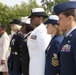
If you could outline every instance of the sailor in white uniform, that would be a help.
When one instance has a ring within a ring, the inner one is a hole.
[[[44,18],[48,17],[47,16],[43,8],[34,8],[34,10],[33,8],[30,16],[29,16],[31,19],[31,25],[35,26],[36,27],[32,32],[30,36],[28,38],[27,44],[29,52],[30,59],[29,68],[29,75],[44,75],[45,61],[45,51],[51,39],[51,36],[47,34],[46,26],[42,23],[44,23],[43,20],[44,22]]]

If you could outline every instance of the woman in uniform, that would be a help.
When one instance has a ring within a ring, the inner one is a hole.
[[[46,56],[45,70],[45,75],[58,75],[59,72],[58,67],[59,69],[59,64],[57,54],[58,49],[63,39],[62,32],[60,26],[58,24],[58,16],[54,15],[51,15],[47,21],[44,23],[47,24],[47,33],[52,35],[52,41],[51,39],[50,43],[47,48],[45,52]]]
[[[29,59],[30,61],[29,56],[27,45],[27,39],[31,32],[34,28],[34,27],[29,24],[25,23],[20,24],[23,25],[21,26],[25,25],[25,29],[26,35],[25,33],[25,38],[22,42],[21,47],[22,55],[22,59],[21,63],[23,64],[21,64],[22,72],[23,75],[29,75]]]

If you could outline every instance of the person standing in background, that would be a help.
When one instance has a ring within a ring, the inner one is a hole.
[[[8,75],[8,68],[7,63],[8,57],[7,53],[8,55],[9,42],[10,42],[9,37],[6,32],[6,30],[5,26],[0,25],[0,72],[4,73],[2,74],[4,75]]]
[[[49,45],[48,46],[45,52],[46,56],[45,70],[45,75],[59,75],[59,62],[57,53],[60,45],[64,37],[62,35],[62,31],[58,23],[59,18],[58,17],[57,15],[51,15],[49,18],[44,24],[47,24],[47,33],[50,34],[51,34],[52,38]]]
[[[15,34],[20,31],[20,30],[22,26],[20,25],[21,21],[21,20],[14,18],[16,19],[14,19],[9,23],[10,25],[11,30],[11,34],[9,36],[10,40],[10,42],[12,38],[14,34]],[[12,57],[11,48],[9,45],[9,49],[10,55],[8,59],[8,63],[9,73],[10,71],[12,61]]]
[[[26,32],[25,32],[25,26],[22,26],[21,30],[15,33],[12,38],[10,42],[10,47],[11,47],[11,59],[9,60],[11,67],[10,69],[10,75],[21,75],[22,74],[21,61],[22,61],[22,52],[21,52],[21,44],[24,39],[24,36]],[[20,24],[21,25],[21,24]],[[11,60],[11,61],[10,60]]]
[[[31,15],[28,17],[31,18],[30,22],[31,20],[31,25],[35,27],[35,28],[30,35],[27,40],[27,44],[29,52],[30,61],[29,66],[29,75],[44,75],[45,61],[45,51],[51,39],[51,36],[47,34],[46,26],[44,24],[44,19],[48,17],[46,14],[44,9],[42,8],[34,8],[33,10],[32,8]]]
[[[34,27],[30,25],[30,24],[26,22],[25,24],[24,22],[20,24],[23,26],[25,26],[24,30],[25,32],[25,37],[23,41],[22,42],[21,46],[22,58],[21,64],[22,72],[23,75],[29,75],[29,62],[30,60],[28,50],[27,43],[27,39],[31,33],[34,28]]]

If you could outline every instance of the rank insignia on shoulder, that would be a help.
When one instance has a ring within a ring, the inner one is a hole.
[[[70,52],[71,45],[67,44],[63,46],[61,50],[61,52]]]
[[[53,56],[52,61],[52,65],[56,67],[57,66],[59,65],[59,61],[57,56],[58,55],[54,53]]]
[[[36,39],[38,37],[35,35],[31,35],[31,39]]]

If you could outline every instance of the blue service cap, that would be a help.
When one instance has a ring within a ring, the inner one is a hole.
[[[76,1],[70,1],[66,2],[63,2],[59,4],[58,3],[55,7],[54,5],[54,11],[56,14],[57,15],[58,15],[63,12],[69,9],[76,9]]]
[[[51,15],[46,22],[43,23],[46,24],[57,24],[58,26],[58,21],[59,19],[57,15]]]

